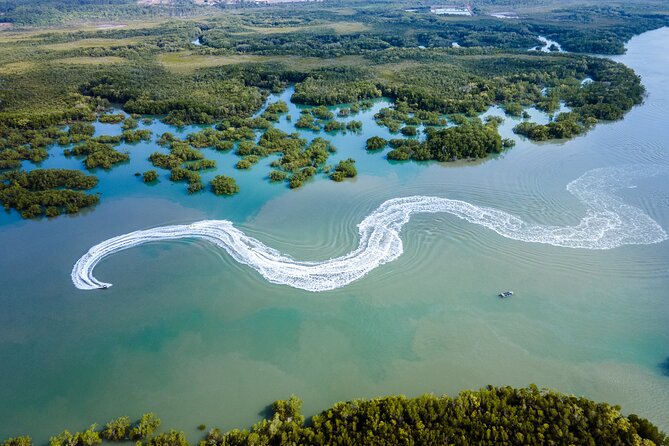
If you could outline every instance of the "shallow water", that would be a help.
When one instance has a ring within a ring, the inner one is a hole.
[[[557,52],[563,52],[561,45],[557,41],[551,40],[543,36],[537,36],[536,38],[542,42],[543,46],[537,46],[530,49],[530,51],[534,51],[551,52],[551,46],[555,46]]]
[[[273,400],[295,393],[303,398],[305,412],[310,415],[338,400],[389,394],[450,393],[491,384],[524,386],[531,383],[618,404],[669,429],[669,370],[660,366],[669,356],[669,243],[623,246],[607,250],[574,249],[513,240],[448,214],[416,214],[400,233],[405,252],[356,281],[335,290],[314,293],[268,282],[262,276],[207,242],[188,240],[161,242],[129,249],[104,259],[95,270],[96,276],[115,285],[106,291],[80,291],[70,281],[70,268],[93,244],[135,230],[209,219],[229,219],[242,232],[295,259],[319,261],[351,252],[359,242],[358,224],[387,199],[416,195],[437,196],[497,209],[537,225],[576,226],[587,209],[565,186],[591,169],[644,164],[669,167],[667,116],[669,109],[669,28],[634,37],[621,60],[641,74],[649,96],[620,122],[599,125],[585,136],[570,141],[537,144],[518,138],[516,148],[485,162],[437,163],[391,163],[363,149],[366,137],[391,135],[373,124],[371,115],[386,104],[381,100],[363,118],[363,134],[327,135],[339,150],[330,161],[355,157],[360,177],[340,184],[321,178],[296,191],[265,181],[271,157],[244,173],[233,169],[237,156],[205,150],[207,157],[216,159],[220,170],[203,176],[205,180],[220,172],[234,176],[243,192],[227,199],[209,193],[187,196],[184,183],[169,183],[164,173],[156,186],[145,186],[132,173],[149,169],[148,154],[157,149],[153,143],[129,146],[132,162],[100,174],[101,205],[81,216],[24,222],[14,214],[0,216],[0,262],[0,438],[30,432],[40,443],[63,429],[79,429],[124,413],[134,417],[154,409],[168,426],[186,430],[193,441],[200,423],[225,429],[253,424]],[[669,183],[667,174],[642,179],[616,193],[669,231]],[[80,167],[82,161],[54,156],[44,166]],[[499,130],[508,138],[515,121],[508,117]],[[513,299],[499,300],[497,292],[513,288]],[[171,128],[156,121],[151,127],[156,134]],[[115,126],[98,125],[99,132],[112,133]],[[290,104],[293,123],[299,116],[298,107]],[[279,128],[294,131],[284,117]]]

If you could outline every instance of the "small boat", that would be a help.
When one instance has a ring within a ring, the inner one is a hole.
[[[513,296],[514,292],[512,291],[506,291],[499,293],[498,297],[499,296],[501,298],[505,298]]]
[[[99,288],[103,290],[104,290],[108,289],[108,285],[103,285]]]

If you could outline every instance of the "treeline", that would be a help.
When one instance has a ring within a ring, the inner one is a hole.
[[[204,23],[202,41],[208,47],[243,53],[270,55],[294,55],[320,57],[334,57],[380,51],[389,48],[449,48],[454,41],[466,48],[491,47],[509,50],[524,50],[538,45],[537,34],[546,35],[559,41],[567,51],[589,53],[618,54],[624,51],[623,43],[633,35],[666,25],[669,19],[660,6],[637,5],[633,2],[625,5],[584,6],[577,8],[558,8],[552,11],[548,8],[519,20],[496,20],[484,14],[469,18],[440,17],[426,12],[404,12],[404,5],[388,2],[382,7],[353,3],[353,12],[343,17],[326,7],[316,8],[299,7],[262,10],[246,9],[244,17],[232,14],[211,18]],[[37,3],[26,0],[7,0],[0,5],[0,21],[21,25],[50,25],[77,20],[107,20],[183,17],[198,13],[216,16],[213,9],[199,7],[189,0],[176,0],[167,5],[141,6],[132,1],[110,2],[106,0],[68,1],[45,0]],[[336,24],[342,20],[366,24],[364,31],[336,32]],[[252,32],[257,28],[294,28],[295,32],[269,33]]]
[[[652,5],[637,4],[631,2],[626,5],[586,5],[575,8],[560,8],[550,12],[551,23],[544,21],[542,17],[536,17],[537,22],[532,27],[536,32],[559,42],[564,50],[572,52],[613,55],[625,53],[624,45],[632,36],[654,29],[669,25],[669,16],[660,10],[654,10]]]
[[[494,69],[479,74],[477,65],[488,63],[486,59],[471,58],[480,50],[489,55],[491,51],[482,40],[473,44],[471,49],[443,50],[441,46],[431,44],[430,32],[488,33],[496,29],[495,42],[511,34],[535,35],[537,30],[517,22],[482,19],[450,22],[445,28],[443,19],[431,15],[360,10],[353,16],[371,25],[371,31],[364,33],[328,34],[321,43],[344,54],[360,54],[377,64],[396,59],[436,62],[418,66],[414,69],[385,71],[373,66],[369,69],[348,66],[314,69],[297,69],[276,64],[243,64],[201,71],[195,75],[180,75],[171,73],[152,61],[156,54],[192,47],[189,40],[202,31],[202,41],[214,37],[228,21],[213,21],[209,24],[169,23],[154,29],[125,29],[95,32],[53,33],[41,36],[27,48],[2,52],[15,60],[23,52],[31,57],[39,52],[41,69],[0,76],[13,89],[0,89],[1,111],[18,110],[62,115],[65,108],[70,109],[76,93],[122,104],[128,112],[167,115],[166,122],[181,125],[191,123],[211,123],[234,115],[247,116],[256,111],[264,99],[263,89],[277,91],[297,81],[293,102],[317,105],[349,102],[385,95],[412,103],[415,108],[446,113],[477,113],[492,104],[511,100],[527,105],[550,101],[541,98],[541,89],[564,79],[560,65],[567,67],[579,64],[580,58],[517,55],[493,57]],[[315,46],[320,40],[311,33],[255,34],[242,27],[243,33],[222,32],[226,39],[267,39],[266,50],[226,48],[225,51],[275,55],[283,54],[281,47],[284,41],[299,56],[310,55],[300,48],[300,42]],[[119,47],[75,48],[64,52],[42,51],[39,45],[54,42],[65,42],[94,37],[114,38],[143,37],[140,42]],[[83,56],[120,56],[133,63],[117,63],[104,66],[42,66],[55,57]],[[350,52],[338,41],[331,40],[342,39],[355,43],[361,49]],[[443,48],[450,47],[451,38],[465,42],[465,35],[449,36]],[[284,11],[279,24],[298,19]],[[524,77],[514,76],[507,66],[526,71]],[[239,23],[253,25],[253,18],[236,19]],[[381,45],[371,45],[369,39],[388,43]],[[211,48],[199,48],[205,56]],[[508,47],[501,45],[494,52]],[[320,53],[319,57],[334,56]]]
[[[371,71],[358,68],[337,67],[317,70],[311,73],[302,81],[296,84],[294,93],[291,98],[292,102],[311,105],[330,105],[355,102],[379,97],[383,94],[378,82]]]
[[[260,421],[249,430],[234,430],[224,433],[217,429],[210,430],[200,442],[200,446],[286,445],[358,445],[367,444],[382,445],[417,444],[432,445],[565,444],[668,446],[669,438],[648,420],[635,415],[623,416],[619,407],[531,386],[527,388],[495,387],[491,386],[477,391],[463,391],[456,397],[426,395],[416,398],[398,396],[341,402],[306,421],[301,411],[302,402],[294,395],[287,400],[276,401],[272,406],[273,414],[271,418]],[[154,414],[146,414],[132,426],[128,417],[112,420],[100,431],[95,424],[82,433],[71,434],[67,431],[51,439],[50,446],[96,446],[104,440],[112,442],[134,440],[150,446],[188,446],[185,433],[174,430],[151,436],[161,422]],[[2,446],[32,446],[30,436],[7,439]]]
[[[371,29],[361,32],[339,33],[327,30],[328,23],[322,23],[322,27],[309,31],[297,28],[294,32],[278,34],[249,33],[244,29],[212,29],[205,31],[201,37],[203,44],[209,47],[243,53],[249,53],[265,55],[294,55],[329,58],[347,55],[360,55],[392,48],[414,48],[421,46],[432,48],[451,48],[454,41],[464,47],[492,47],[508,49],[526,49],[540,44],[534,31],[528,26],[522,23],[478,18],[474,20],[456,21],[451,20],[447,22],[442,18],[432,15],[399,12],[391,10],[378,10],[371,11],[359,9],[354,16],[346,19],[369,24]]]
[[[185,16],[193,15],[201,9],[195,6],[193,2],[185,0],[178,0],[167,6],[142,6],[131,0],[112,1],[108,0],[41,0],[37,2],[26,0],[5,0],[0,5],[0,22],[6,22],[21,26],[40,26],[61,24],[78,20],[112,20],[135,19],[153,19],[162,17]]]
[[[206,25],[189,21],[167,20],[159,25],[144,28],[138,27],[124,27],[108,29],[90,30],[78,30],[67,32],[45,32],[38,34],[31,39],[30,44],[34,47],[38,47],[44,44],[51,44],[73,42],[85,39],[129,39],[127,45],[145,49],[151,45],[158,49],[171,49],[172,41],[179,40],[183,43],[188,43],[197,36]],[[65,50],[59,50],[68,56],[75,55],[86,55],[86,53],[72,53],[68,51],[86,50],[86,47],[78,48],[76,47]],[[116,44],[111,44],[112,48],[117,47]],[[97,48],[107,47],[105,45],[101,45]]]
[[[294,55],[329,58],[350,55],[363,55],[391,49],[424,47],[429,48],[451,48],[454,42],[464,48],[495,48],[507,50],[525,50],[540,45],[537,35],[543,35],[559,41],[565,50],[572,52],[606,54],[621,54],[624,50],[624,43],[635,34],[668,25],[669,19],[660,7],[643,10],[635,4],[621,6],[588,6],[544,11],[540,14],[531,14],[522,20],[499,20],[484,15],[468,18],[439,17],[424,10],[417,12],[406,12],[392,6],[384,8],[357,8],[346,20],[367,24],[366,30],[339,33],[327,28],[342,19],[323,12],[320,19],[299,17],[306,12],[299,10],[291,12],[276,10],[272,14],[284,14],[279,20],[260,19],[260,14],[239,20],[218,21],[202,34],[202,42],[208,47],[239,53],[267,55]],[[255,26],[288,28],[294,27],[296,31],[273,34],[248,32]],[[318,23],[320,27],[304,27]]]
[[[229,80],[212,75],[184,76],[173,74],[155,65],[147,65],[128,70],[119,70],[112,66],[103,75],[85,83],[81,88],[82,94],[106,99],[110,101],[123,104],[123,109],[131,113],[165,115],[164,122],[175,125],[183,125],[191,123],[209,124],[219,120],[236,117],[248,117],[261,106],[268,94],[255,87],[248,87],[236,79]]]

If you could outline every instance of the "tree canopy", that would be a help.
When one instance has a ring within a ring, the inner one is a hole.
[[[213,428],[199,442],[199,446],[287,445],[432,445],[439,444],[468,445],[472,444],[485,445],[514,444],[525,445],[550,444],[669,446],[669,438],[649,421],[633,414],[624,416],[619,407],[531,386],[525,388],[497,387],[490,386],[476,391],[463,391],[456,397],[428,395],[413,398],[391,396],[367,400],[361,399],[337,403],[307,421],[301,412],[302,401],[295,396],[272,403],[272,417],[261,420],[250,429],[235,429],[225,433]],[[149,413],[133,424],[128,417],[121,417],[107,423],[101,432],[94,423],[85,431],[72,434],[68,431],[51,438],[50,446],[94,446],[104,441],[142,440],[153,446],[189,446],[184,433],[173,429],[154,435],[161,422],[155,414]],[[1,446],[32,446],[32,439],[28,436],[6,439]]]

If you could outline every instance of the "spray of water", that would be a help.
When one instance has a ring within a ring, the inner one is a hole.
[[[626,204],[613,194],[615,190],[632,186],[635,179],[659,174],[660,169],[650,166],[629,166],[622,168],[605,168],[592,170],[567,185],[567,190],[586,206],[586,214],[576,226],[556,226],[532,224],[501,210],[479,206],[463,201],[430,196],[414,196],[391,199],[383,203],[358,225],[360,240],[357,248],[344,256],[316,262],[295,260],[248,236],[225,220],[205,220],[186,225],[167,226],[133,232],[106,240],[94,246],[75,263],[71,275],[74,285],[81,290],[108,288],[111,284],[98,281],[93,275],[94,267],[104,258],[123,250],[147,243],[185,238],[205,240],[222,248],[235,260],[254,269],[270,282],[315,292],[340,288],[362,277],[374,269],[399,257],[404,250],[399,232],[415,213],[447,213],[466,221],[487,228],[506,238],[525,242],[549,244],[560,247],[604,250],[626,245],[659,243],[667,239],[667,233],[649,216],[640,209]]]

